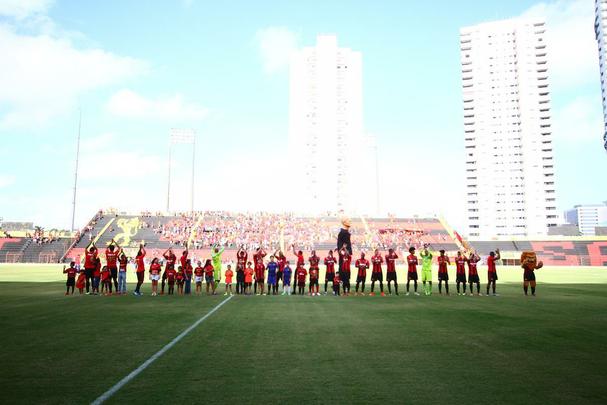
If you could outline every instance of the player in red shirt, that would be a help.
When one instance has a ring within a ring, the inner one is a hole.
[[[65,264],[63,267],[63,274],[67,274],[66,287],[66,291],[65,295],[70,295],[70,287],[71,289],[71,295],[75,294],[74,293],[74,289],[76,282],[75,282],[77,271],[75,267],[75,262],[71,262],[70,267],[66,269]]]
[[[180,262],[182,269],[185,269],[188,258],[189,251],[188,253],[187,247],[182,253],[181,257],[180,258]]]
[[[409,295],[410,285],[410,281],[413,280],[414,282],[414,291],[415,295],[419,295],[418,291],[418,275],[417,270],[418,260],[415,254],[415,247],[409,247],[409,256],[407,256],[408,271],[407,276],[407,283],[406,288],[407,292],[406,295]]]
[[[304,266],[305,264],[305,260],[302,250],[296,251],[294,245],[292,245],[292,250],[294,255],[297,257],[296,266]]]
[[[120,246],[112,239],[109,245],[106,249],[105,253],[106,259],[106,265],[108,268],[116,292],[118,293],[118,283],[117,279],[118,275],[117,261],[120,254],[121,250]],[[110,283],[109,290],[110,296],[112,293],[112,283]]]
[[[319,266],[320,258],[316,255],[316,251],[312,249],[309,259],[309,265],[310,263],[309,270],[310,277],[309,286],[309,294],[318,296],[320,295],[319,290]]]
[[[456,269],[456,287],[458,295],[462,295],[460,292],[460,282],[463,286],[463,295],[466,295],[466,278],[465,269],[466,259],[459,250],[455,259]]]
[[[247,260],[248,255],[242,244],[236,254],[237,261],[236,270],[236,294],[245,294],[245,287],[244,270],[246,266]]]
[[[480,289],[480,282],[478,273],[477,264],[480,260],[480,257],[474,252],[470,252],[469,256],[466,260],[468,264],[468,280],[470,287],[470,294],[472,297],[474,288],[473,285],[476,284],[477,288],[477,295],[481,296]]]
[[[296,270],[296,274],[298,290],[300,295],[304,295],[307,272],[303,265],[298,265]]]
[[[163,253],[163,257],[165,260],[165,271],[163,272],[161,286],[161,295],[165,294],[164,293],[167,276],[167,273],[169,269],[175,269],[175,264],[177,259],[176,256],[170,247]]]
[[[194,277],[196,288],[196,293],[197,295],[201,295],[202,291],[202,282],[204,278],[204,270],[201,264],[201,261],[197,261],[197,266],[194,270]]]
[[[440,249],[440,254],[437,260],[438,262],[438,276],[439,284],[438,286],[439,290],[439,294],[442,294],[442,284],[444,280],[446,294],[449,295],[449,286],[448,282],[449,278],[448,271],[448,267],[447,267],[450,262],[449,257],[445,255],[445,250]]]
[[[255,254],[253,256],[253,261],[255,266],[257,266],[258,263],[262,263],[263,265],[263,260],[266,256],[267,254],[265,250],[261,247],[258,247]]]
[[[502,259],[498,248],[495,252],[491,251],[487,259],[488,273],[487,296],[489,296],[490,285],[492,289],[493,296],[497,296],[496,291],[496,282],[498,279],[496,268],[496,261]]]
[[[152,291],[151,296],[157,296],[158,292],[158,281],[160,280],[162,271],[162,267],[160,263],[158,258],[155,257],[152,261],[150,265],[149,271],[150,275],[150,279],[152,282]]]
[[[265,266],[263,260],[258,260],[255,264],[255,281],[254,290],[255,294],[259,296],[261,295],[265,295],[265,288],[264,284],[265,276]],[[259,292],[256,290],[259,286]]]
[[[395,295],[399,295],[398,290],[398,285],[396,269],[396,260],[400,257],[396,253],[393,248],[390,248],[387,255],[385,257],[387,268],[386,278],[388,290],[390,295],[392,295],[391,286],[390,282],[394,282]]]
[[[330,280],[332,283],[335,276],[335,264],[337,263],[337,259],[335,258],[333,254],[333,250],[328,251],[328,256],[324,259],[324,263],[326,267],[325,279],[324,290],[325,296],[327,293],[327,291],[328,283]]]
[[[93,274],[96,267],[96,261],[98,253],[98,250],[93,241],[85,248],[85,255],[84,268],[86,280],[86,295],[90,294],[90,286],[93,280]]]
[[[383,279],[383,273],[382,269],[383,259],[378,249],[375,249],[374,254],[371,259],[372,269],[372,273],[371,280],[372,282],[370,295],[373,296],[375,295],[374,290],[375,283],[379,282],[380,286],[381,296],[385,296],[384,292]]]
[[[278,270],[276,276],[277,280],[276,281],[276,288],[278,291],[278,282],[281,281],[282,283],[283,275],[283,271],[287,261],[286,257],[283,253],[282,250],[278,249],[274,254],[278,266]],[[283,291],[284,289],[284,282],[283,284]]]
[[[253,261],[255,274],[254,291],[255,295],[260,295],[264,293],[264,286],[265,268],[264,259],[267,254],[265,250],[261,246],[257,248],[256,252],[253,256]],[[260,287],[260,293],[257,293],[258,284]]]
[[[365,286],[366,282],[367,269],[369,268],[369,261],[365,257],[365,253],[361,252],[360,258],[356,260],[355,265],[358,271],[357,273],[356,288],[355,286],[356,295],[359,295],[359,287],[362,283],[361,295],[365,296],[364,295]]]
[[[350,253],[348,249],[344,246],[340,251],[340,256],[342,260],[342,264],[340,274],[340,279],[342,284],[344,296],[348,296],[350,292],[350,278],[351,272],[350,270],[352,258]]]
[[[145,265],[144,258],[145,260],[146,253],[143,242],[139,248],[138,252],[135,258],[136,266],[137,284],[135,290],[133,294],[137,296],[141,296],[140,288],[144,281]]]

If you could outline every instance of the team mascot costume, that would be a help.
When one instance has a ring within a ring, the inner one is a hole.
[[[536,284],[536,279],[534,271],[543,267],[543,262],[537,260],[537,256],[535,252],[531,251],[524,251],[521,255],[521,266],[524,270],[524,283],[523,287],[525,295],[528,295],[528,289],[531,285],[531,292],[533,296],[535,296]]]

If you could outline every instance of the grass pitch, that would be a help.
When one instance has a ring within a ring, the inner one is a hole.
[[[110,399],[108,403],[195,403],[199,402],[298,403],[373,403],[603,403],[607,395],[606,380],[607,304],[605,269],[543,269],[538,272],[538,297],[523,297],[520,283],[521,271],[500,269],[499,297],[459,297],[451,281],[451,297],[435,295],[403,297],[404,286],[401,280],[400,297],[234,297]],[[63,278],[57,266],[0,266],[0,338],[3,343],[0,392],[5,403],[90,403],[226,298],[222,297],[80,296],[65,297]],[[150,286],[147,281],[142,290],[148,294]]]

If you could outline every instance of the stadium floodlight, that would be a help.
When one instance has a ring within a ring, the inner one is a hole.
[[[194,212],[194,189],[195,167],[195,157],[196,135],[196,131],[192,129],[175,128],[171,128],[169,132],[168,171],[167,194],[167,203],[166,208],[167,214],[170,210],[171,173],[172,161],[172,147],[176,144],[192,144],[192,162],[191,185],[191,192],[190,211]]]
[[[73,195],[72,208],[71,231],[75,231],[74,225],[75,225],[76,200],[77,190],[77,185],[79,162],[80,143],[81,135],[81,119],[82,117],[81,110],[79,110],[79,118],[77,139],[76,150],[76,155],[74,176]]]

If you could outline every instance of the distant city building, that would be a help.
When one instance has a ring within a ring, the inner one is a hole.
[[[535,19],[514,19],[485,23],[460,29],[464,131],[466,159],[467,233],[470,238],[488,238],[498,236],[523,236],[546,235],[549,228],[558,224],[556,205],[550,103],[550,93],[548,85],[548,65],[544,21]]]
[[[607,29],[607,0],[595,0],[595,32],[598,45],[600,76],[602,92],[602,100],[604,119],[604,130],[603,137],[604,147],[607,151],[607,82],[607,49],[605,40],[605,36]]]
[[[376,178],[376,160],[375,141],[365,136],[363,122],[362,75],[362,56],[360,52],[338,47],[336,35],[318,35],[316,46],[303,48],[291,55],[290,68],[289,130],[291,154],[295,171],[295,181],[302,186],[297,196],[300,210],[312,213],[341,212],[375,215],[377,210],[377,195],[371,194],[377,189]]]
[[[603,204],[576,205],[573,209],[565,211],[565,217],[568,223],[575,225],[578,227],[580,234],[588,236],[592,236],[596,235],[596,227],[603,227],[607,226],[607,201]]]
[[[548,228],[548,235],[561,236],[579,236],[580,234],[579,230],[577,225],[569,224],[563,224]]]

